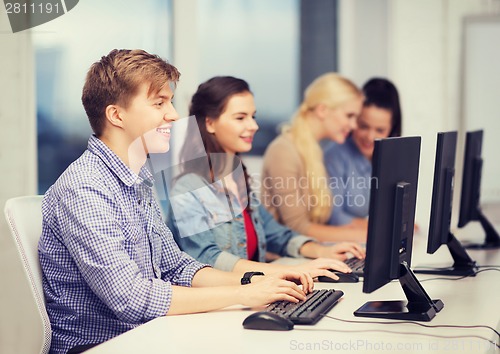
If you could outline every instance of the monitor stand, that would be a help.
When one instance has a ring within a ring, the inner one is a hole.
[[[451,267],[445,268],[423,269],[419,269],[415,268],[413,273],[422,274],[435,274],[447,276],[475,276],[478,269],[475,261],[471,259],[462,245],[451,232],[448,232],[448,237],[447,246],[454,261],[454,263]]]
[[[479,207],[478,207],[476,212],[477,218],[480,222],[485,232],[486,236],[484,244],[467,244],[463,246],[467,249],[479,250],[496,249],[500,248],[500,237],[498,233]]]
[[[429,321],[445,306],[441,300],[431,300],[429,296],[419,282],[405,261],[400,264],[400,273],[399,280],[408,301],[399,301],[395,300],[389,301],[376,301],[368,302],[354,312],[354,316],[404,320],[413,321]]]

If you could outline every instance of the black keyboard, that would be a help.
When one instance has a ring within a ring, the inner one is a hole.
[[[315,290],[307,295],[306,300],[295,303],[284,301],[278,301],[269,305],[268,306],[265,311],[272,312],[289,319],[295,324],[306,325],[312,325],[319,321],[338,301],[344,294],[341,290],[324,289],[322,290]]]
[[[354,257],[353,257],[343,261],[352,269],[352,273],[362,277],[364,272],[365,260]]]

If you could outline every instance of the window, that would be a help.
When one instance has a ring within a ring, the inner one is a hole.
[[[171,1],[167,0],[85,0],[78,3],[76,7],[65,15],[32,30],[35,50],[37,100],[39,193],[44,193],[65,169],[73,161],[85,150],[91,131],[85,112],[81,103],[81,93],[86,73],[91,64],[115,48],[140,48],[169,60],[172,53],[171,47],[172,39]]]
[[[248,82],[255,97],[257,112],[257,118],[260,128],[253,145],[252,154],[262,155],[268,143],[276,136],[278,123],[289,121],[298,105],[299,97],[300,0],[275,0],[271,1],[251,0],[200,0],[198,31],[200,47],[200,58],[199,67],[200,83],[214,76],[229,75],[244,79]]]

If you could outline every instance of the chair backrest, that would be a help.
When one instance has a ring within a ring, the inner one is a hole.
[[[42,196],[27,196],[14,198],[7,200],[4,210],[7,222],[18,251],[24,270],[29,282],[32,297],[39,312],[34,319],[40,323],[40,332],[32,334],[39,336],[40,346],[40,353],[44,354],[49,352],[51,337],[51,328],[45,305],[45,301],[42,284],[42,275],[38,255],[38,243],[41,235],[42,227],[42,215],[41,210]]]

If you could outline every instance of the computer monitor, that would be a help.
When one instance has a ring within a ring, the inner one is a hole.
[[[465,226],[471,221],[480,221],[486,235],[484,244],[477,244],[465,245],[466,248],[473,249],[495,249],[500,247],[500,238],[498,233],[483,213],[480,206],[480,197],[481,177],[483,161],[481,154],[483,135],[483,130],[467,132],[464,157],[462,184],[459,216],[458,227],[461,228]]]
[[[457,131],[438,133],[437,138],[433,187],[427,248],[427,253],[432,254],[436,252],[442,245],[447,245],[454,261],[453,266],[446,268],[424,269],[414,269],[414,273],[435,274],[457,276],[469,275],[474,276],[477,270],[475,263],[470,257],[462,245],[453,234],[450,229],[452,210],[454,178],[455,170],[455,162],[457,139]]]
[[[408,300],[406,301],[369,301],[354,312],[354,316],[424,321],[429,321],[443,308],[442,300],[432,300],[421,285],[410,268],[411,260],[415,210],[419,169],[420,147],[421,137],[399,137],[384,139],[375,141],[375,146],[372,161],[372,171],[368,228],[367,249],[364,272],[363,292],[370,293],[385,285],[394,279],[398,279]]]

